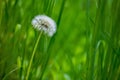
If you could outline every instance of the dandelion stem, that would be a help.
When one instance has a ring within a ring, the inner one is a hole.
[[[31,67],[35,53],[37,49],[38,44],[42,34],[42,30],[39,35],[34,48],[33,51],[30,61],[27,72],[25,80],[28,80],[31,68]]]

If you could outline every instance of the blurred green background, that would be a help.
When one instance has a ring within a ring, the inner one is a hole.
[[[120,22],[120,0],[0,0],[0,80],[25,80],[25,78],[28,66],[32,53],[35,43],[40,32],[34,29],[31,24],[32,19],[37,15],[44,14],[54,19],[57,24],[57,33],[51,38],[43,34],[41,37],[33,62],[32,67],[29,78],[29,80],[120,80]]]

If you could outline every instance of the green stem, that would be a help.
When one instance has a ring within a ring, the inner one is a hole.
[[[34,48],[33,51],[30,61],[27,72],[25,80],[28,80],[30,72],[31,67],[35,53],[37,49],[38,44],[42,34],[42,30],[39,35]]]

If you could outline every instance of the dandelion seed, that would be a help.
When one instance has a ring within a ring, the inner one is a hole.
[[[40,15],[36,16],[32,21],[32,24],[35,29],[43,31],[44,33],[51,37],[52,36],[53,36],[56,31],[56,23],[53,21],[55,20],[53,20],[49,17],[45,15]]]

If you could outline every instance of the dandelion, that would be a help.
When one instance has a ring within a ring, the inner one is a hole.
[[[28,67],[28,69],[26,75],[25,80],[28,80],[31,68],[34,56],[35,56],[35,52],[36,52],[39,41],[41,37],[43,31],[46,35],[47,35],[51,37],[55,34],[56,30],[56,23],[54,22],[55,21],[50,18],[50,17],[43,15],[39,15],[37,16],[32,20],[32,24],[34,28],[40,31],[41,31],[35,44],[31,57]]]
[[[40,30],[44,32],[46,35],[50,36],[50,37],[54,35],[56,31],[56,24],[53,19],[52,19],[49,17],[45,15],[40,15],[36,16],[32,21],[32,24],[34,28],[40,31]]]

